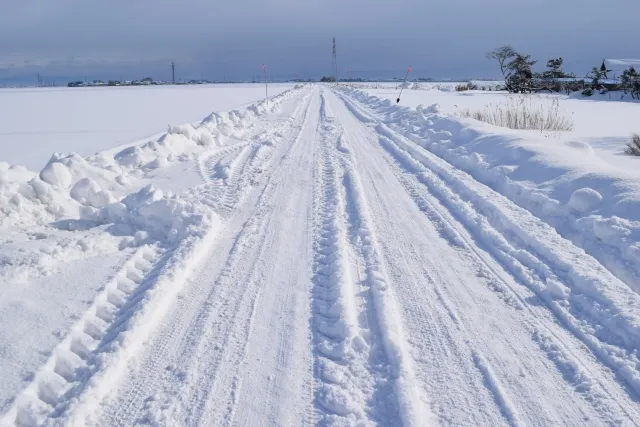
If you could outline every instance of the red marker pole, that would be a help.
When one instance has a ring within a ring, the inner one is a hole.
[[[409,66],[404,80],[402,85],[401,88],[399,95],[397,99],[397,103],[399,103],[400,102],[400,98],[405,85],[408,77],[408,74],[412,71],[412,67],[410,66]]]
[[[266,66],[264,63],[262,66],[263,73],[264,71],[265,81],[265,99],[268,103],[268,78]]]

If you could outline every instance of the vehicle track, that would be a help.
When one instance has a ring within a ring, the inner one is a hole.
[[[535,287],[533,283],[541,277],[550,277],[550,272],[558,271],[557,265],[543,266],[540,261],[545,259],[539,253],[527,254],[528,249],[512,232],[504,230],[494,216],[480,217],[486,210],[478,207],[473,199],[457,189],[450,187],[446,177],[446,165],[437,165],[434,173],[428,168],[433,166],[432,159],[425,152],[417,158],[414,153],[418,148],[392,129],[385,126],[371,113],[344,94],[338,94],[353,115],[376,134],[381,147],[386,150],[386,160],[397,178],[420,209],[431,219],[443,238],[483,269],[492,280],[487,283],[506,304],[516,310],[528,313],[521,319],[531,333],[531,338],[555,365],[567,382],[593,406],[607,424],[615,425],[623,418],[635,426],[638,415],[633,403],[637,398],[635,391],[631,390],[605,367],[612,361],[599,356],[597,350],[592,353],[601,360],[596,362],[589,349],[593,349],[593,343],[570,324],[566,329],[556,327],[554,318],[558,313],[554,306],[540,291],[544,286]],[[562,312],[558,317],[563,323],[568,318]],[[449,309],[452,319],[460,317]],[[515,244],[514,252],[504,249]],[[457,171],[453,177],[463,175]],[[493,200],[484,195],[484,200]],[[510,273],[505,275],[503,268]]]

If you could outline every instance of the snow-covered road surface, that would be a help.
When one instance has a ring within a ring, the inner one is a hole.
[[[192,162],[203,182],[182,194],[207,219],[169,245],[140,245],[111,283],[105,286],[30,381],[0,416],[0,425],[130,426],[135,425],[205,426],[239,425],[296,426],[308,425],[503,426],[640,425],[640,296],[581,248],[560,236],[550,225],[406,137],[407,124],[394,120],[354,91],[326,86],[305,86],[284,100],[279,110],[257,117],[233,143],[204,150]]]

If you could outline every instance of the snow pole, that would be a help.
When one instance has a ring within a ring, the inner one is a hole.
[[[262,66],[263,73],[264,71],[265,81],[265,99],[268,103],[268,78],[266,66],[264,63]]]
[[[401,86],[400,92],[399,94],[396,102],[398,103],[400,102],[400,98],[405,85],[408,77],[408,75],[412,70],[411,64],[407,70],[404,81],[403,82]]]

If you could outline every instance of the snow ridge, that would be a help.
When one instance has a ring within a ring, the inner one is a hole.
[[[96,359],[97,354],[117,345],[117,334],[125,328],[130,314],[136,307],[166,259],[162,259],[163,251],[158,247],[145,245],[139,248],[134,255],[95,298],[90,307],[76,323],[66,337],[54,350],[49,359],[41,368],[30,385],[18,396],[10,409],[0,420],[0,425],[9,425],[14,418],[20,426],[41,425],[45,418],[54,413],[57,406],[67,396],[73,395],[99,363]]]
[[[243,109],[226,112],[213,113],[196,126],[189,124],[169,127],[167,132],[156,140],[127,148],[116,153],[104,152],[85,158],[73,153],[66,155],[56,152],[39,174],[29,171],[23,167],[0,162],[0,229],[27,228],[66,218],[91,217],[98,210],[117,201],[118,197],[131,190],[131,181],[136,181],[147,173],[180,161],[185,161],[210,148],[229,144],[242,137],[256,117],[278,111],[281,105],[302,89],[301,84],[270,99],[258,102]]]

